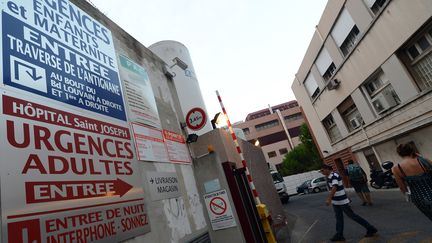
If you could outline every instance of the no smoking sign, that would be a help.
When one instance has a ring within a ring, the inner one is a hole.
[[[210,209],[213,213],[217,215],[221,215],[225,213],[227,208],[227,205],[224,199],[220,197],[216,197],[212,199],[211,198],[210,205]]]
[[[226,190],[222,190],[203,195],[211,224],[213,230],[217,230],[231,227],[235,227],[237,225],[232,212],[231,207]]]

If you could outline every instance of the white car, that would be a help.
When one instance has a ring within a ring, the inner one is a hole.
[[[283,177],[276,171],[271,170],[270,173],[272,176],[273,181],[277,192],[282,203],[284,204],[288,202],[289,201],[289,197],[285,183]]]
[[[326,191],[328,190],[327,181],[325,177],[319,177],[311,180],[309,188],[308,187],[309,192],[313,192],[316,193],[322,191]]]

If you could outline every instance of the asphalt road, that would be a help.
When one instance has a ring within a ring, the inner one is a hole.
[[[396,189],[382,189],[380,190],[372,191],[373,206],[361,206],[361,202],[353,191],[349,191],[348,194],[352,200],[351,206],[354,212],[363,217],[378,229],[378,235],[371,238],[363,238],[365,232],[364,228],[345,216],[345,224],[344,235],[347,242],[378,243],[384,242],[393,243],[411,242],[416,243],[425,243],[432,242],[432,222],[426,217],[414,206],[406,201],[401,193]],[[335,234],[335,218],[332,206],[325,206],[325,199],[328,192],[321,192],[321,193],[292,196],[288,204],[283,205],[288,218],[288,225],[291,230],[291,243],[297,243],[331,242],[328,240]]]

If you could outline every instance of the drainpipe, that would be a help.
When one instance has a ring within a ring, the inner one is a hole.
[[[281,121],[281,123],[287,136],[289,144],[290,144],[291,149],[295,148],[294,147],[294,143],[293,145],[292,139],[285,124],[284,120],[281,113],[279,109],[277,109],[276,112],[280,121]]]

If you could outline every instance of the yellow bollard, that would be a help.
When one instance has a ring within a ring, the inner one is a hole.
[[[273,233],[269,220],[268,221],[269,214],[265,204],[259,204],[257,205],[256,205],[258,213],[260,217],[264,231],[265,231],[268,243],[276,243],[275,237],[274,237]]]

